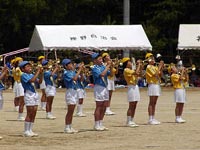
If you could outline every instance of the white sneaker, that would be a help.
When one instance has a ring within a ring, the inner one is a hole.
[[[32,137],[33,135],[29,132],[31,131],[25,131],[24,134],[25,137]]]
[[[131,121],[127,123],[127,127],[137,127],[140,126],[135,123],[135,122]]]
[[[22,116],[20,117],[18,117],[17,120],[20,121],[24,121],[26,119]]]
[[[153,125],[159,125],[160,123],[160,122],[154,119],[153,120],[149,120],[148,124]]]
[[[19,110],[19,106],[16,106],[14,109],[15,112],[18,112]]]
[[[106,110],[105,115],[115,115],[115,113],[110,110]]]
[[[47,119],[53,120],[57,118],[51,114],[50,114],[46,116],[46,120]]]
[[[41,111],[46,111],[46,108],[45,107],[41,107]]]
[[[71,127],[71,132],[74,133],[78,133],[78,130],[76,130],[72,128]]]
[[[82,113],[76,113],[76,116],[79,117],[86,117],[86,115]]]
[[[179,123],[185,123],[187,121],[182,119],[183,118],[178,118],[174,120],[176,121],[174,122]]]
[[[185,123],[187,121],[185,120],[181,118],[180,118],[182,123]]]
[[[32,131],[29,131],[32,136],[33,137],[37,137],[38,135],[39,134],[35,133],[31,130]]]
[[[108,128],[104,126],[100,126],[100,128],[103,130],[101,131],[106,130],[106,131],[109,130]]]
[[[71,134],[74,132],[69,128],[65,128],[64,131],[64,133]]]
[[[162,123],[155,119],[152,120],[158,124],[160,124]]]
[[[99,126],[94,126],[94,130],[97,131],[103,131],[104,129]]]

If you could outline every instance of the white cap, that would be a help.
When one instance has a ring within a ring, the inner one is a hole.
[[[175,59],[181,59],[180,55],[176,55]]]
[[[156,56],[156,58],[162,57],[162,55],[158,53]]]

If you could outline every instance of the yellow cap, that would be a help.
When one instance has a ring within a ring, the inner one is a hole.
[[[16,57],[15,59],[15,63],[21,61],[23,61],[23,58],[19,57]]]
[[[103,58],[107,56],[109,56],[109,54],[107,53],[103,53],[102,55],[102,59]]]
[[[168,67],[167,69],[169,74],[170,73],[171,75],[172,70],[175,66],[174,62],[173,64],[172,62]]]
[[[46,57],[42,56],[40,56],[39,55],[38,60],[44,59]]]
[[[147,59],[151,57],[152,56],[154,55],[151,53],[147,53],[145,57],[145,59]]]
[[[15,64],[15,59],[16,58],[12,59],[10,63],[11,63],[11,65]]]
[[[130,58],[128,57],[124,57],[121,61],[121,63],[125,63],[125,62],[130,60]]]

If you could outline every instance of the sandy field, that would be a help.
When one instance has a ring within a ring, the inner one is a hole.
[[[4,137],[0,142],[0,149],[3,150],[77,150],[100,150],[104,149],[111,150],[174,150],[187,150],[200,149],[200,89],[196,88],[187,88],[187,102],[184,109],[183,117],[187,122],[183,124],[179,124],[175,123],[175,119],[174,112],[175,104],[173,100],[173,88],[162,88],[162,96],[159,97],[157,106],[156,117],[162,123],[159,125],[147,125],[148,117],[147,108],[149,100],[147,94],[147,89],[145,88],[140,89],[141,93],[141,100],[138,104],[135,117],[135,121],[140,127],[134,128],[126,127],[126,113],[128,105],[126,98],[126,94],[127,88],[123,89],[117,89],[113,94],[111,109],[117,114],[112,116],[105,116],[104,121],[104,125],[110,129],[107,131],[93,131],[94,119],[93,114],[95,106],[92,89],[87,89],[87,97],[84,102],[84,111],[88,117],[73,117],[73,127],[80,131],[75,134],[64,134],[64,120],[66,112],[66,108],[64,99],[65,93],[65,89],[57,89],[57,94],[54,100],[53,108],[53,112],[57,119],[53,120],[46,120],[46,112],[38,110],[34,126],[33,131],[39,134],[39,136],[30,138],[23,137],[24,122],[20,122],[16,120],[18,114],[14,111],[13,100],[14,95],[10,89],[3,92],[4,100],[4,108],[0,112],[0,135]],[[24,115],[25,117],[26,109]]]

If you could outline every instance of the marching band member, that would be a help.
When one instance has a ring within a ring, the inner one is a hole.
[[[115,113],[111,111],[110,106],[111,102],[112,94],[115,89],[115,82],[114,84],[115,74],[119,73],[118,72],[118,68],[114,68],[113,66],[112,70],[109,71],[112,71],[112,76],[110,75],[108,75],[107,82],[107,88],[109,92],[109,97],[108,106],[106,108],[105,114],[108,115],[114,115]],[[107,65],[107,62],[110,61],[111,61],[110,56],[108,53],[103,53],[102,56],[104,64],[105,65]]]
[[[92,69],[92,73],[94,81],[94,97],[96,102],[96,106],[94,114],[95,124],[94,129],[97,131],[109,130],[105,127],[103,125],[103,120],[105,113],[107,105],[108,107],[109,99],[109,93],[107,87],[107,77],[110,73],[112,75],[110,71],[111,63],[112,62],[107,62],[107,66],[103,65],[103,61],[101,55],[98,54],[100,53],[95,53],[91,55],[94,62],[94,66]]]
[[[19,101],[19,105],[18,116],[17,120],[19,121],[23,121],[26,119],[23,117],[24,101],[24,90],[21,82],[21,78],[22,72],[19,66],[19,64],[24,60],[20,57],[16,57],[15,60],[14,67],[12,71],[13,76],[15,83],[14,81],[14,86],[13,90],[15,94],[15,100]]]
[[[138,61],[138,64],[136,70],[133,70],[132,67],[132,63],[128,57],[124,57],[122,60],[124,70],[123,74],[125,79],[128,86],[128,91],[127,96],[129,104],[129,107],[127,111],[127,121],[126,125],[129,127],[135,127],[139,126],[133,121],[135,115],[135,111],[137,106],[137,102],[140,101],[140,95],[139,88],[137,84],[137,79],[140,73],[142,65],[140,61]]]
[[[72,128],[72,123],[73,115],[75,108],[76,104],[78,100],[77,86],[76,83],[78,79],[78,75],[79,76],[81,71],[83,67],[83,64],[80,65],[76,73],[73,65],[70,59],[64,59],[62,62],[62,64],[65,70],[63,76],[64,82],[66,89],[66,93],[65,98],[67,105],[67,113],[65,119],[65,127],[64,132],[69,134],[78,132],[78,131]]]
[[[80,117],[84,117],[86,116],[83,112],[83,102],[86,95],[85,87],[86,87],[89,82],[89,80],[87,76],[84,71],[85,68],[83,66],[83,72],[82,70],[78,78],[77,83],[78,100],[77,105],[77,111],[76,116]],[[81,64],[82,63],[76,65],[77,70],[78,68]]]
[[[38,134],[34,133],[32,130],[36,115],[39,102],[39,96],[35,88],[35,87],[34,83],[36,82],[41,83],[43,79],[43,71],[41,67],[38,67],[35,74],[32,74],[32,65],[27,61],[22,61],[19,65],[19,66],[23,73],[21,77],[21,82],[24,89],[24,99],[27,111],[27,114],[25,119],[24,128],[24,135],[25,137],[29,137],[38,136]],[[39,76],[39,80],[38,78]]]
[[[174,91],[174,101],[176,102],[175,113],[176,119],[175,117],[175,122],[178,123],[182,123],[186,122],[183,118],[182,120],[182,116],[184,104],[186,101],[186,95],[185,86],[187,83],[189,78],[187,72],[185,68],[182,68],[181,73],[179,73],[177,68],[174,66],[170,69],[172,70],[171,81],[173,85]]]
[[[147,53],[145,57],[148,61],[148,64],[146,70],[146,78],[148,85],[148,94],[150,99],[149,102],[148,109],[149,119],[148,123],[151,125],[157,125],[161,123],[155,119],[155,112],[157,100],[161,93],[160,82],[160,78],[162,75],[162,69],[164,65],[164,63],[162,60],[159,64],[159,66],[154,66],[155,62],[155,60],[152,53]]]
[[[43,60],[42,65],[44,69],[44,79],[46,87],[45,92],[47,100],[46,107],[46,119],[56,119],[56,117],[52,115],[52,106],[54,97],[56,93],[56,88],[55,81],[57,77],[56,71],[57,73],[58,69],[58,65],[57,64],[53,70],[48,66],[48,62],[47,60]]]
[[[0,74],[0,110],[4,109],[3,108],[3,90],[5,90],[4,84],[3,84],[2,80],[6,75],[8,70],[6,66],[2,68],[1,67]],[[1,135],[0,138],[1,139],[2,139]]]
[[[47,100],[45,90],[46,87],[45,82],[43,79],[41,85],[40,83],[40,88],[42,93],[41,100],[41,110],[45,111],[46,110],[46,106]],[[45,60],[45,57],[43,56],[39,56],[38,59],[38,66],[41,67],[42,65],[43,60]]]
[[[17,112],[19,112],[19,99],[16,97],[14,97],[14,108],[15,106],[14,110]],[[15,58],[11,60],[12,70],[12,75],[15,71]],[[13,87],[13,91],[15,94],[15,82],[14,82]],[[13,75],[13,80],[14,80],[14,76]]]
[[[182,68],[183,66],[183,63],[181,59],[180,55],[176,55],[176,57],[175,57],[177,64],[176,62],[176,66],[179,72]]]

